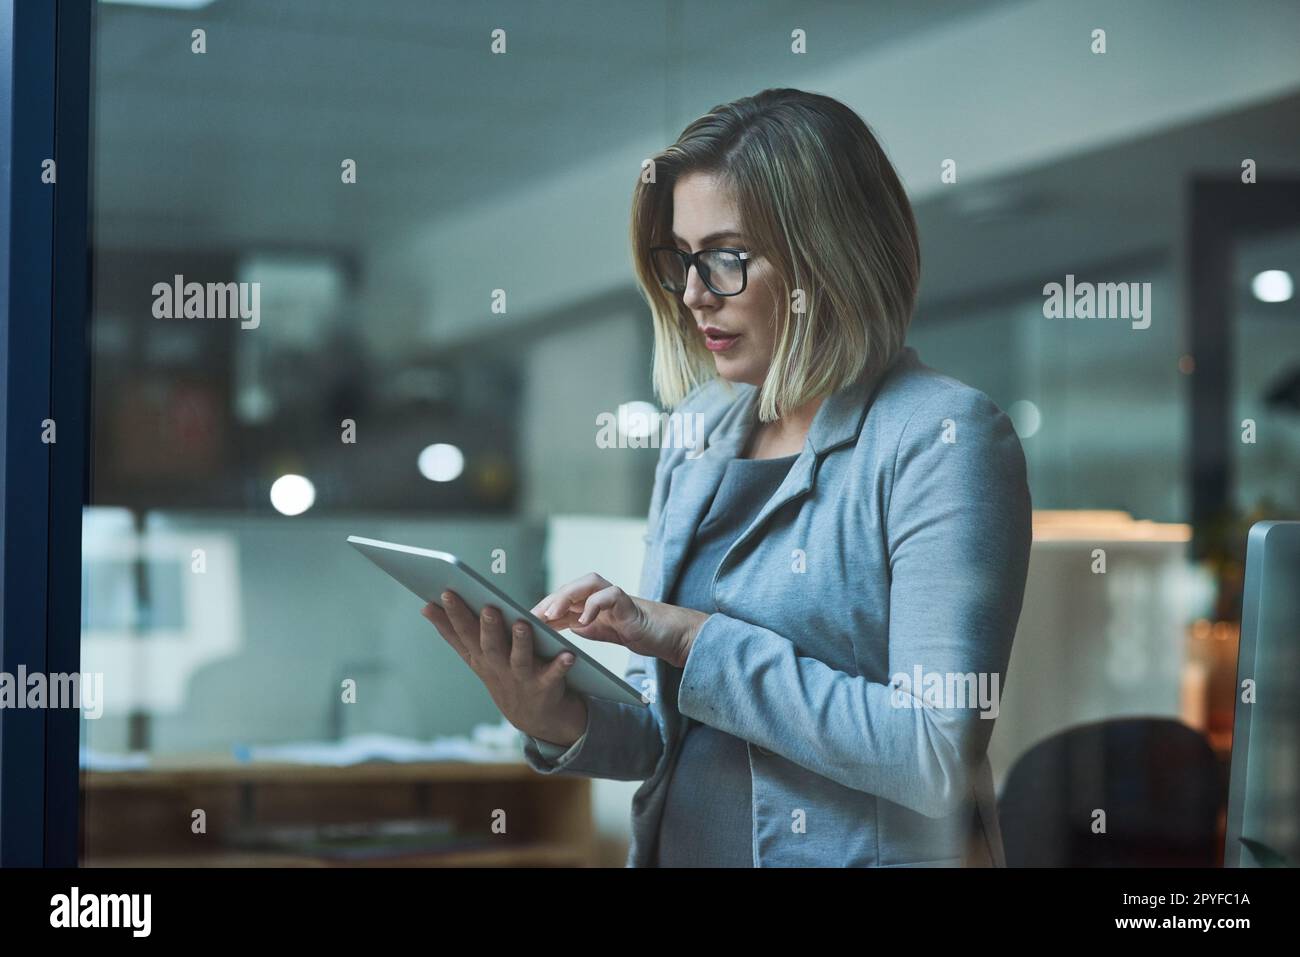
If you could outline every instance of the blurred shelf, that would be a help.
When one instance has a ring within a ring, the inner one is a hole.
[[[185,763],[175,760],[146,769],[118,770],[81,770],[82,786],[93,790],[179,787],[184,788],[206,785],[279,782],[347,784],[379,781],[390,782],[488,781],[535,780],[540,776],[523,762],[372,762],[343,766],[238,761],[233,758],[205,758],[200,762]]]
[[[579,867],[591,865],[589,855],[569,845],[558,843],[521,845],[498,848],[358,860],[341,860],[273,852],[233,851],[188,855],[178,854],[126,855],[88,859],[81,866],[107,868],[230,868],[262,867],[283,868],[394,867]]]
[[[241,762],[221,756],[175,756],[146,769],[81,772],[81,790],[84,821],[81,861],[86,867],[574,867],[595,864],[597,842],[592,810],[591,779],[577,775],[541,775],[522,762],[373,762],[341,767],[302,764]],[[397,853],[379,843],[370,855],[345,857],[327,851],[319,854],[298,844],[314,843],[337,826],[361,825],[364,834],[374,825],[431,825],[462,841],[462,846],[438,850],[425,845]],[[288,833],[292,844],[276,837],[264,850],[249,845],[249,835]],[[509,839],[492,832],[498,818],[509,821]],[[193,833],[191,823],[201,818],[204,829]]]

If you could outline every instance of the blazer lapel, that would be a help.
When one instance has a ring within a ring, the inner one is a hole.
[[[671,593],[695,532],[702,521],[730,461],[740,454],[756,422],[758,387],[746,384],[736,386],[743,391],[709,434],[705,451],[695,459],[687,458],[673,470],[667,503],[659,579],[658,600],[662,601]],[[812,490],[820,457],[836,447],[858,439],[869,406],[884,377],[901,360],[910,361],[911,348],[905,347],[885,369],[873,374],[866,372],[825,399],[818,409],[801,452],[781,484],[744,531],[734,541],[721,561],[724,565],[733,550],[752,537],[775,510]]]
[[[696,530],[703,519],[730,461],[739,454],[749,436],[758,392],[757,388],[746,384],[736,385],[742,392],[708,435],[704,451],[696,458],[687,457],[673,470],[665,510],[664,539],[660,557],[658,600],[662,601],[671,593]]]

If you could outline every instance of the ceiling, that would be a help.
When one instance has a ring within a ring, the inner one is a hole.
[[[363,246],[507,188],[552,175],[584,156],[615,151],[652,125],[668,140],[694,115],[694,90],[724,86],[739,92],[772,85],[796,85],[841,58],[859,56],[934,27],[1022,0],[891,0],[869,4],[727,0],[623,3],[612,16],[609,0],[512,0],[474,5],[424,0],[276,0],[219,0],[195,12],[100,3],[96,36],[96,215],[104,240],[117,242],[223,243],[321,241]],[[357,159],[363,195],[336,190],[342,158]],[[789,54],[791,29],[807,31],[808,55]],[[490,54],[491,32],[506,29],[507,55]],[[190,53],[190,31],[206,30],[207,53]],[[846,16],[862,29],[844,30]]]
[[[649,2],[611,6],[608,2],[515,0],[471,5],[411,0],[355,3],[350,0],[219,0],[196,12],[100,3],[96,35],[95,224],[97,245],[123,248],[325,248],[370,260],[434,224],[472,222],[477,207],[499,206],[502,194],[536,192],[593,162],[626,162],[631,144],[669,141],[701,108],[764,86],[816,84],[838,65],[888,57],[936,32],[1015,13],[1033,0],[895,0],[868,4],[723,0],[707,3]],[[1038,282],[1045,271],[1175,249],[1187,178],[1201,172],[1232,176],[1247,153],[1272,175],[1300,175],[1300,96],[1236,105],[1175,126],[1019,166],[947,193],[920,182],[915,201],[924,249],[920,308],[950,307],[998,288]],[[547,224],[520,214],[502,257],[548,242]],[[617,271],[620,261],[600,261],[590,288],[566,290],[570,298],[602,294],[632,278]],[[622,234],[625,207],[606,211],[601,242]],[[340,162],[349,157],[358,163],[359,187],[339,189]],[[789,53],[790,30],[806,30],[808,54]],[[491,31],[507,30],[507,55],[489,53]],[[207,53],[190,53],[190,31],[206,30]],[[499,226],[492,224],[463,240],[480,248]],[[443,316],[464,312],[442,304]]]
[[[1185,194],[1193,177],[1239,178],[1242,158],[1255,158],[1264,179],[1300,178],[1300,95],[1293,95],[1159,133],[1083,153],[918,204],[916,209],[923,247],[922,309],[958,309],[964,299],[981,297],[1001,287],[1040,287],[1043,275],[1059,275],[1088,266],[1178,254]]]

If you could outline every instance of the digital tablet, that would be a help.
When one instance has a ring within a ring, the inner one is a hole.
[[[568,687],[581,694],[623,703],[647,706],[640,692],[502,592],[453,554],[349,535],[347,541],[394,579],[423,600],[442,606],[441,594],[445,590],[453,591],[478,615],[485,605],[494,605],[502,611],[507,629],[522,618],[533,627],[535,655],[548,662],[565,649],[575,654],[575,661],[564,678]]]

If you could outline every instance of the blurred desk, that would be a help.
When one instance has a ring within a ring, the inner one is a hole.
[[[82,772],[84,866],[263,866],[274,867],[393,866],[419,867],[516,866],[593,866],[596,850],[590,779],[573,776],[541,776],[522,763],[369,763],[343,767],[238,762],[231,758],[201,756],[143,770]],[[445,826],[456,842],[444,848],[367,851],[355,845],[346,855],[297,851],[287,847],[247,847],[249,832],[270,829],[297,830],[386,822]],[[192,825],[201,809],[206,830],[195,834]],[[493,821],[504,819],[504,833],[493,833]]]

